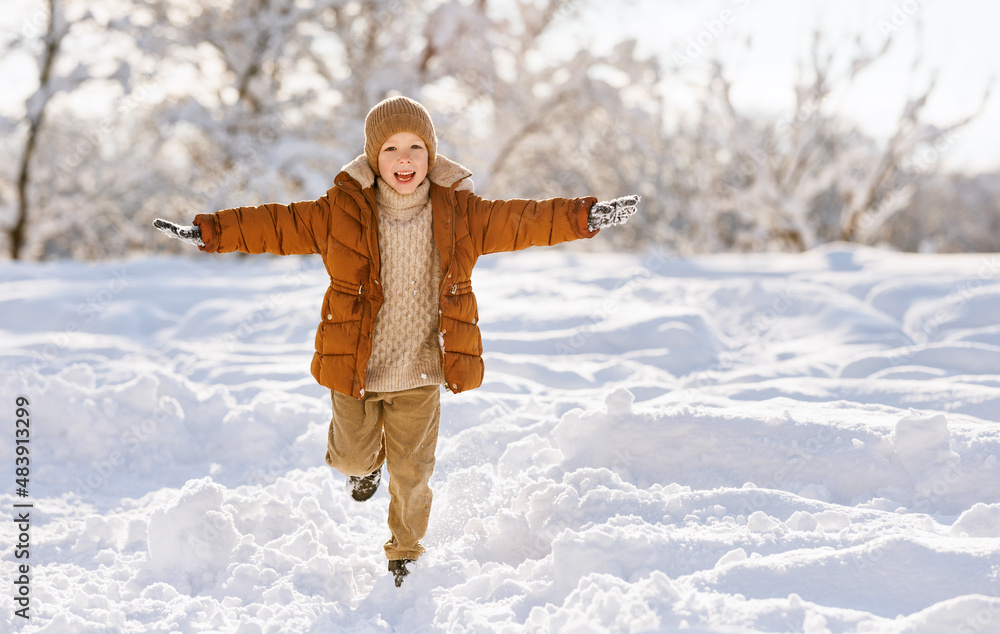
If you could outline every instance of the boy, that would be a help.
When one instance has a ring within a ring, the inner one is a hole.
[[[322,255],[331,281],[324,298],[311,369],[317,381],[331,390],[333,413],[328,433],[327,464],[348,476],[348,486],[355,501],[369,500],[380,484],[382,464],[389,470],[389,524],[391,539],[383,546],[397,587],[401,585],[410,565],[426,551],[420,542],[427,531],[432,495],[428,482],[434,468],[440,413],[440,385],[456,394],[480,386],[484,373],[478,311],[470,280],[473,267],[480,255],[593,237],[602,227],[623,222],[636,210],[637,196],[596,204],[595,198],[491,201],[475,196],[468,170],[436,153],[437,139],[430,116],[422,105],[405,97],[394,97],[377,104],[365,118],[365,153],[345,166],[326,195],[315,201],[236,208],[196,216],[193,223],[201,230],[202,251]]]

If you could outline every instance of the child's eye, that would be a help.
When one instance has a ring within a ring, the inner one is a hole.
[[[383,149],[384,152],[391,152],[396,150],[396,148],[392,146],[390,146]]]
[[[421,145],[417,144],[413,144],[411,147],[411,149],[423,149]]]

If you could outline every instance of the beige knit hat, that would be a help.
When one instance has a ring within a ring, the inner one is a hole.
[[[401,96],[385,99],[370,110],[366,117],[365,126],[365,152],[369,163],[373,170],[378,173],[378,155],[382,146],[389,137],[400,132],[410,132],[419,136],[427,144],[428,158],[428,170],[433,166],[436,155],[437,140],[433,124],[427,110],[419,103],[406,97]]]

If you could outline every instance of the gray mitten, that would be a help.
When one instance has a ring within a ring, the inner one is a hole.
[[[153,223],[154,227],[169,236],[197,246],[206,246],[202,239],[200,227],[194,226],[181,226],[169,221],[161,219],[156,219]]]
[[[606,202],[598,202],[590,209],[588,219],[588,230],[593,231],[606,227],[623,224],[637,211],[637,205],[640,199],[640,195],[629,195]]]

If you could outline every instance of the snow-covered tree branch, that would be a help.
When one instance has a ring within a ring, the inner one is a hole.
[[[0,179],[0,220],[11,257],[100,257],[152,249],[179,249],[176,245],[149,242],[148,225],[157,216],[188,222],[194,214],[233,205],[319,197],[342,165],[361,152],[364,116],[373,103],[397,92],[422,100],[434,114],[442,152],[472,168],[479,193],[492,197],[596,196],[604,200],[635,192],[643,197],[643,212],[601,242],[635,250],[655,246],[680,253],[732,250],[804,250],[830,240],[919,243],[900,223],[937,227],[934,220],[914,218],[929,185],[955,186],[966,181],[932,178],[956,135],[982,112],[981,104],[949,124],[930,125],[926,113],[940,85],[928,80],[902,101],[899,118],[880,140],[863,133],[844,115],[844,97],[886,60],[893,38],[872,46],[815,36],[788,91],[793,103],[784,115],[748,111],[733,95],[740,78],[725,58],[669,67],[631,41],[569,35],[575,19],[595,5],[582,0],[532,0],[500,5],[482,0],[320,0],[308,3],[286,0],[193,4],[184,0],[48,0],[23,36],[2,46],[0,56],[24,55],[38,81],[19,117],[0,119],[8,139]],[[978,244],[978,240],[955,237],[949,244]]]

